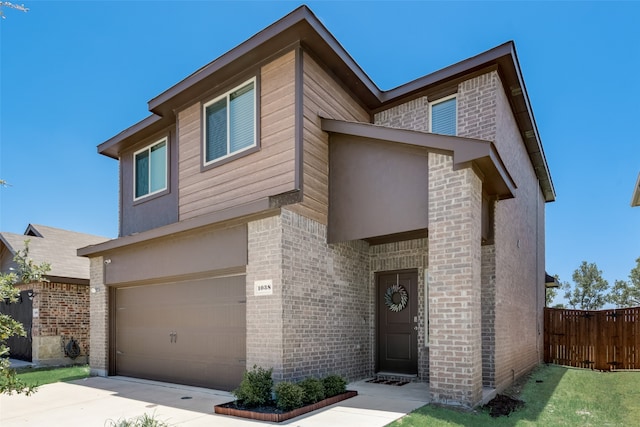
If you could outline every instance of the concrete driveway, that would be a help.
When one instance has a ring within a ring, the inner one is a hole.
[[[23,426],[87,426],[106,427],[109,420],[129,419],[146,413],[175,426],[211,426],[232,427],[266,425],[287,425],[299,427],[340,426],[356,426],[371,427],[384,426],[428,402],[428,384],[414,383],[401,386],[356,382],[348,385],[348,389],[358,391],[359,395],[323,409],[279,424],[275,423],[253,421],[214,414],[214,405],[233,400],[232,394],[226,392],[123,377],[93,377],[82,380],[44,385],[33,396],[13,395],[0,395],[0,425],[4,427]]]

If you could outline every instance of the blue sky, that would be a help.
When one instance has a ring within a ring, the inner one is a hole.
[[[640,119],[640,24],[640,2],[337,2],[328,1],[306,3],[380,88],[389,89],[513,39],[557,193],[557,201],[546,205],[547,270],[567,281],[582,260],[596,262],[607,280],[626,279],[640,252],[640,208],[630,208],[630,198],[640,167],[640,142],[636,125]],[[0,230],[22,233],[30,222],[112,237],[118,235],[118,162],[98,154],[95,146],[147,116],[147,101],[299,6],[300,2],[74,1],[19,1],[31,9],[27,14],[5,9],[7,19],[0,21],[0,176],[13,186],[0,189]]]

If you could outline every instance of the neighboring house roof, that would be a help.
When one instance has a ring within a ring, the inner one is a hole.
[[[90,279],[90,259],[76,255],[78,248],[103,242],[109,239],[103,237],[40,225],[30,224],[24,234],[19,234],[7,232],[0,232],[0,242],[7,248],[12,259],[19,250],[24,249],[24,241],[29,239],[29,257],[33,259],[36,264],[46,262],[51,265],[51,269],[47,275],[48,278],[65,278],[86,280]],[[5,259],[3,265],[8,265]]]
[[[640,206],[640,173],[639,173],[635,186],[634,191],[632,197],[631,206],[633,207]]]
[[[470,74],[491,67],[499,68],[503,84],[546,201],[555,201],[555,192],[513,43],[508,42],[478,55],[415,80],[388,91],[380,90],[307,6],[303,5],[162,93],[148,102],[151,115],[98,146],[99,153],[117,159],[120,151],[125,147],[159,131],[176,122],[175,111],[181,106],[225,80],[242,72],[290,45],[297,40],[302,47],[311,49],[317,58],[329,65],[331,70],[369,110],[375,111],[387,108],[405,98],[418,96],[426,90],[448,82],[460,81]]]

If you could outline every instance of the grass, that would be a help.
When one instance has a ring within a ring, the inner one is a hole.
[[[427,405],[389,425],[389,427],[454,426],[636,426],[640,417],[640,372],[601,372],[550,365],[537,368],[530,376],[519,397],[526,404],[523,408],[506,417],[493,418],[482,408],[472,411],[460,411],[433,405]]]
[[[58,382],[70,381],[73,380],[87,378],[89,375],[89,368],[86,364],[82,366],[58,367],[36,368],[23,368],[17,371],[17,377],[30,386],[38,386]]]

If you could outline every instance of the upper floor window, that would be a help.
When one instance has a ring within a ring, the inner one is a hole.
[[[203,118],[204,126],[204,135],[203,139],[204,149],[204,164],[206,165],[218,160],[247,149],[256,146],[256,119],[255,78],[233,89],[227,93],[204,104]]]
[[[456,94],[448,97],[438,100],[430,104],[430,131],[433,133],[448,135],[457,135],[457,111]]]
[[[167,138],[162,139],[134,153],[134,200],[162,191],[167,189]]]

